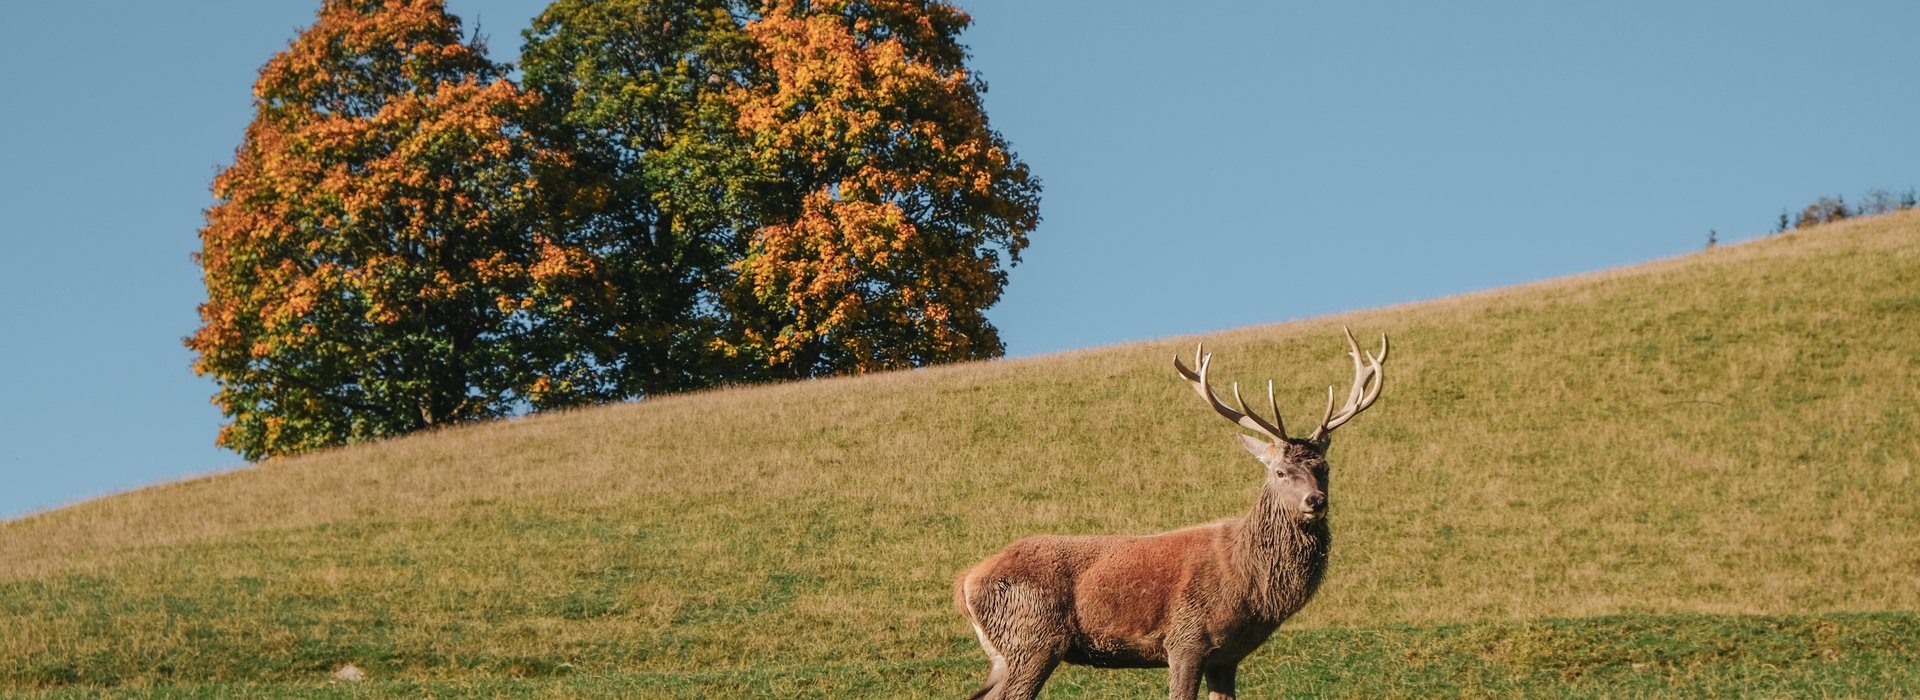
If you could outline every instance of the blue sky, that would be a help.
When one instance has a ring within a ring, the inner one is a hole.
[[[1699,249],[1713,228],[1724,242],[1765,234],[1780,211],[1828,195],[1920,185],[1919,2],[1720,2],[1176,3],[963,1],[976,23],[966,35],[994,123],[1046,184],[1042,223],[994,318],[1015,356],[1257,324],[1435,297],[1664,257]],[[193,330],[204,291],[191,260],[212,175],[229,160],[251,115],[250,86],[259,66],[310,21],[317,1],[222,0],[172,2],[0,2],[0,365],[12,374],[0,418],[0,519],[244,463],[211,443],[221,419],[179,340]],[[449,0],[451,9],[489,34],[496,56],[511,59],[542,0]]]

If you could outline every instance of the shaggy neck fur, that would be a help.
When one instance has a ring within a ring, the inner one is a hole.
[[[1311,523],[1302,523],[1297,515],[1282,505],[1269,489],[1263,488],[1252,510],[1241,522],[1236,549],[1236,563],[1249,584],[1248,600],[1252,612],[1261,618],[1277,623],[1304,606],[1313,595],[1322,580],[1330,551],[1331,537],[1326,517]]]

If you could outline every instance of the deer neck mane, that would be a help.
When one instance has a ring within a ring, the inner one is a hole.
[[[1240,573],[1245,576],[1251,612],[1262,618],[1277,622],[1303,607],[1316,591],[1323,577],[1331,544],[1331,535],[1326,518],[1305,524],[1284,508],[1268,489],[1263,488],[1250,513],[1240,520],[1235,555]]]

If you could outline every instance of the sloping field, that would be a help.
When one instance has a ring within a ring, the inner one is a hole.
[[[116,496],[0,525],[0,692],[87,696],[101,692],[195,696],[278,694],[764,696],[964,695],[980,680],[985,663],[950,600],[953,574],[1016,537],[1037,532],[1152,532],[1240,513],[1257,489],[1258,467],[1169,367],[1194,337],[1010,361],[683,396],[416,436]],[[1331,496],[1336,543],[1328,581],[1315,601],[1242,668],[1245,696],[1550,693],[1603,696],[1659,694],[1920,694],[1920,212],[1810,230],[1638,267],[1431,302],[1210,335],[1217,386],[1275,378],[1288,419],[1311,422],[1329,385],[1351,378],[1338,328],[1395,340],[1383,399],[1335,436]],[[1164,673],[1063,670],[1048,687],[1053,698],[1163,695]],[[368,672],[367,684],[329,687],[328,674],[348,662]]]

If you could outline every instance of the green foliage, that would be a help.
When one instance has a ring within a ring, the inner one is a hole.
[[[726,0],[559,0],[546,9],[527,32],[521,61],[527,89],[544,96],[540,133],[555,148],[575,154],[574,167],[553,173],[549,188],[567,193],[556,220],[589,244],[608,283],[603,294],[580,299],[581,332],[567,341],[592,350],[609,366],[618,396],[650,395],[745,379],[743,365],[722,363],[710,347],[725,320],[715,298],[732,277],[726,266],[741,255],[739,230],[764,188],[735,123],[738,113],[726,96],[742,84],[759,80],[751,46],[733,12],[743,3]]]

